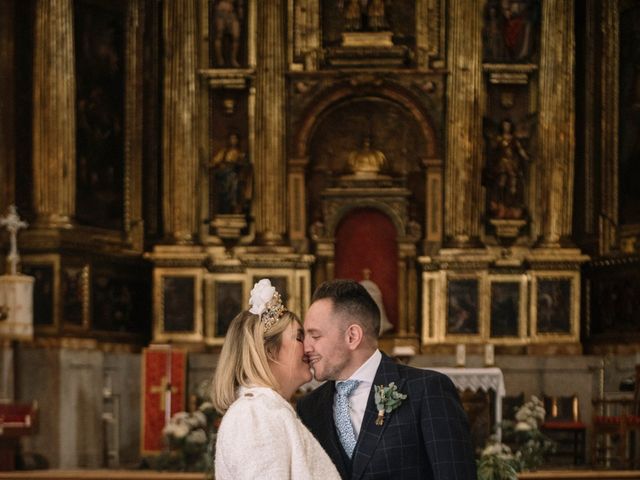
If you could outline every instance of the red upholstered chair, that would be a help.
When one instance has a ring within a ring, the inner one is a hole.
[[[635,390],[633,396],[597,399],[593,401],[594,405],[594,414],[592,422],[593,429],[591,446],[592,454],[592,461],[595,466],[626,468],[632,469],[638,465],[634,453],[630,448],[630,435],[640,430],[640,365],[636,365],[635,376]]]
[[[30,434],[35,432],[37,427],[37,415],[38,409],[36,401],[32,404],[0,403],[0,470],[15,470],[15,458],[19,445],[19,437]]]

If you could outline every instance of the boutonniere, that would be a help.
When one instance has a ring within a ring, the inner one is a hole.
[[[394,382],[392,382],[387,386],[382,385],[378,386],[375,386],[375,402],[378,412],[378,416],[375,421],[376,425],[383,425],[385,413],[389,413],[401,405],[402,401],[407,398],[407,395],[399,392]]]

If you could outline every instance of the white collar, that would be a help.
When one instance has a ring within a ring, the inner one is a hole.
[[[377,349],[372,354],[356,371],[348,378],[352,380],[357,380],[362,383],[373,384],[378,368],[381,362],[382,358],[381,352]]]

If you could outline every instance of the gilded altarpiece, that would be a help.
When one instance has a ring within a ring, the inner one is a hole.
[[[589,350],[597,353],[634,348],[640,338],[636,324],[632,319],[638,318],[640,307],[637,300],[640,289],[640,278],[638,274],[638,254],[640,242],[640,223],[638,217],[638,171],[636,159],[638,152],[638,115],[640,74],[638,49],[640,4],[632,0],[608,0],[604,2],[589,1],[580,6],[584,23],[576,48],[583,54],[584,82],[579,85],[578,97],[584,119],[578,131],[585,160],[578,173],[580,209],[577,213],[577,231],[580,242],[594,257],[585,269],[584,305],[585,313],[583,333]]]

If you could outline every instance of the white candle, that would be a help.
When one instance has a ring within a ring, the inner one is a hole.
[[[464,367],[466,360],[466,348],[464,344],[458,344],[456,347],[456,366],[460,367]]]
[[[494,345],[492,344],[487,344],[485,345],[484,356],[484,360],[485,366],[493,366],[495,361],[494,354]]]

